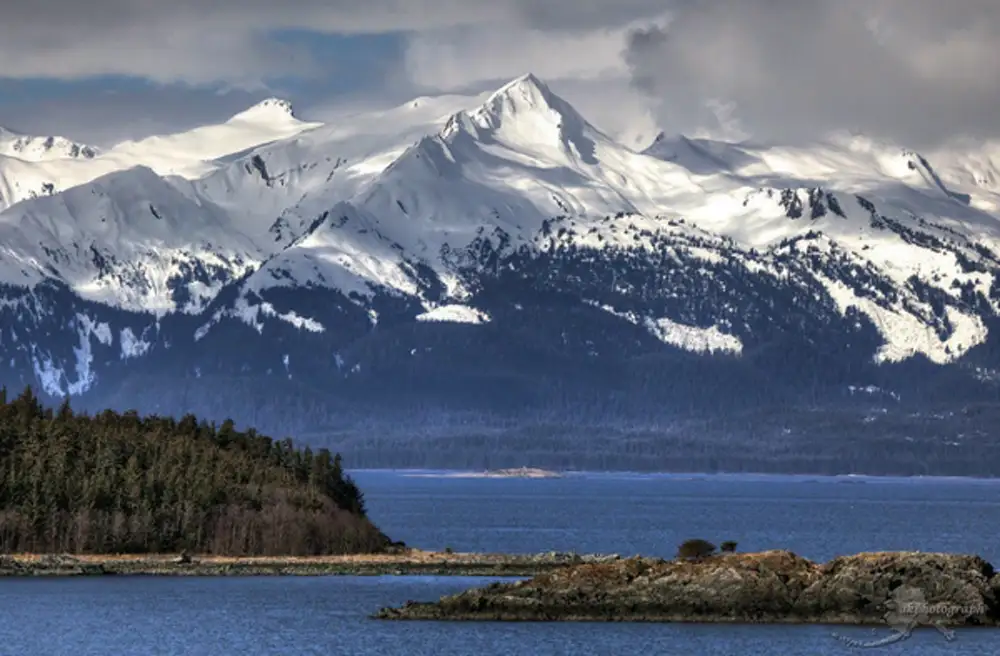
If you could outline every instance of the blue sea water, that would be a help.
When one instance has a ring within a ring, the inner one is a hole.
[[[742,551],[784,547],[817,561],[856,551],[908,549],[976,553],[1000,564],[996,527],[1000,525],[1000,482],[969,480],[587,474],[544,480],[458,478],[385,471],[355,472],[355,478],[365,493],[371,517],[392,537],[423,548],[511,552],[564,551],[670,555],[685,538],[702,537],[712,541],[737,540]],[[378,608],[412,599],[427,600],[488,582],[492,579],[441,577],[194,578],[138,578],[0,579],[0,656],[281,655],[545,655],[713,654],[831,656],[856,652],[831,636],[832,627],[529,623],[393,623],[367,619]],[[896,645],[867,651],[888,654],[1000,654],[1000,631],[962,629],[951,643],[931,627]],[[888,634],[888,630],[837,627],[838,632],[863,641]]]

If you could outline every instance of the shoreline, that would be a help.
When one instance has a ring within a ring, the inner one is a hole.
[[[205,555],[191,555],[187,561],[178,554],[14,554],[0,555],[0,577],[135,576],[429,576],[531,577],[567,566],[616,560],[620,556],[553,552],[537,554],[456,553],[415,550],[396,553],[359,554],[320,556],[259,556],[237,557]]]

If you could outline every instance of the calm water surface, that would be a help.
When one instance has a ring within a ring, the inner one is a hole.
[[[557,550],[671,555],[678,542],[689,537],[738,541],[742,550],[787,548],[814,559],[872,549],[911,549],[978,553],[1000,565],[996,527],[1000,526],[1000,483],[974,481],[854,480],[754,477],[680,477],[589,475],[553,480],[515,480],[415,477],[393,472],[357,472],[356,478],[366,494],[371,516],[390,536],[424,548],[522,552]],[[482,578],[422,577],[328,577],[324,578],[191,579],[143,578],[35,580],[0,580],[0,656],[233,655],[365,654],[414,656],[511,654],[624,655],[635,654],[834,655],[854,652],[834,639],[829,627],[589,624],[387,623],[366,619],[381,606],[436,597],[490,581]],[[1000,630],[963,630],[951,644],[932,629],[923,629],[901,644],[869,651],[886,654],[1000,654]],[[837,629],[860,640],[874,637],[869,629]]]

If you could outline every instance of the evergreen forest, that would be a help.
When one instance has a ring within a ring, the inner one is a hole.
[[[390,542],[367,518],[362,492],[344,471],[340,457],[325,449],[296,448],[290,439],[274,440],[251,429],[239,431],[230,419],[217,426],[190,415],[177,419],[108,410],[94,415],[75,413],[67,400],[57,409],[45,408],[29,386],[12,401],[0,390],[0,553],[196,553],[239,556],[321,555],[380,551]]]

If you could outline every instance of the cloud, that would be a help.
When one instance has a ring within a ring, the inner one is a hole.
[[[547,80],[568,78],[577,79],[596,79],[610,74],[627,75],[627,70],[620,55],[626,42],[626,31],[595,30],[579,32],[554,33],[533,29],[511,29],[501,30],[479,27],[414,35],[407,48],[405,65],[413,82],[423,87],[437,89],[459,89],[485,81],[504,80],[529,72]]]
[[[121,75],[141,77],[164,83],[258,85],[266,78],[293,75],[310,75],[335,69],[337,61],[316,62],[306,49],[277,38],[282,30],[308,30],[333,33],[422,29],[463,23],[462,3],[455,0],[373,0],[363,3],[342,1],[306,0],[284,3],[256,0],[174,0],[165,3],[148,0],[94,0],[82,3],[71,0],[35,0],[6,6],[0,28],[0,77],[73,79],[104,75]],[[433,3],[437,11],[421,12]]]
[[[224,93],[178,85],[162,86],[141,85],[136,88],[111,91],[82,86],[44,99],[25,98],[0,104],[0,125],[25,134],[47,135],[55,134],[105,148],[127,139],[138,139],[154,134],[167,134],[222,121],[260,100],[260,95],[236,90]],[[0,85],[1,95],[5,85]]]
[[[304,30],[327,34],[356,34],[411,33],[486,26],[501,30],[511,26],[537,25],[542,29],[561,30],[613,25],[648,16],[655,3],[648,0],[623,0],[617,6],[597,0],[584,0],[567,13],[565,0],[297,0],[285,3],[266,0],[90,0],[37,0],[11,3],[0,22],[0,77],[71,79],[103,75],[139,76],[160,82],[258,84],[269,77],[328,73],[337,61],[316,61],[307,50],[275,37],[283,30]]]
[[[677,5],[668,24],[632,30],[625,53],[634,84],[656,102],[658,120],[665,128],[683,131],[715,121],[719,106],[730,108],[729,117],[756,138],[819,138],[832,131],[858,131],[920,147],[960,136],[997,136],[996,112],[1000,99],[1000,4],[992,0],[836,0],[692,0]]]
[[[602,101],[590,104],[599,116],[625,121],[621,111],[611,113],[607,93],[593,92],[605,80],[635,117],[643,114],[646,100],[627,85],[628,71],[622,58],[628,30],[663,13],[663,0],[580,0],[567,12],[566,0],[368,0],[296,0],[287,4],[261,0],[95,0],[82,4],[68,0],[39,0],[11,5],[0,24],[0,79],[74,81],[110,76],[139,77],[170,89],[170,94],[151,94],[147,104],[138,95],[119,105],[120,97],[79,98],[80,117],[55,102],[33,116],[26,106],[15,108],[0,100],[3,122],[45,132],[39,118],[57,118],[58,129],[110,140],[97,123],[102,115],[119,117],[114,132],[131,138],[139,133],[181,127],[205,118],[206,111],[175,102],[175,98],[192,98],[219,113],[221,105],[207,94],[183,91],[182,86],[231,89],[289,96],[301,113],[362,92],[358,86],[380,87],[388,103],[409,96],[446,92],[478,93],[530,70],[585,101],[581,109],[589,114],[586,97]],[[363,46],[344,35],[392,35],[399,46]],[[165,97],[178,118],[160,109],[155,100]],[[130,111],[141,112],[150,118],[138,119]],[[98,79],[93,84],[114,86]]]
[[[438,92],[479,92],[529,70],[538,74],[600,125],[617,134],[639,123],[646,132],[652,117],[666,131],[791,139],[820,137],[829,131],[854,130],[919,146],[958,136],[996,136],[995,110],[1000,101],[1000,3],[992,0],[579,0],[300,0],[284,3],[267,0],[36,0],[9,4],[0,23],[0,78],[74,80],[110,75],[141,77],[157,84],[236,88],[247,92],[288,94],[297,106],[322,105],[360,85],[368,95],[380,89],[387,98]],[[399,43],[383,50],[359,48],[343,35],[388,35]],[[318,46],[317,35],[329,35],[328,45]]]

